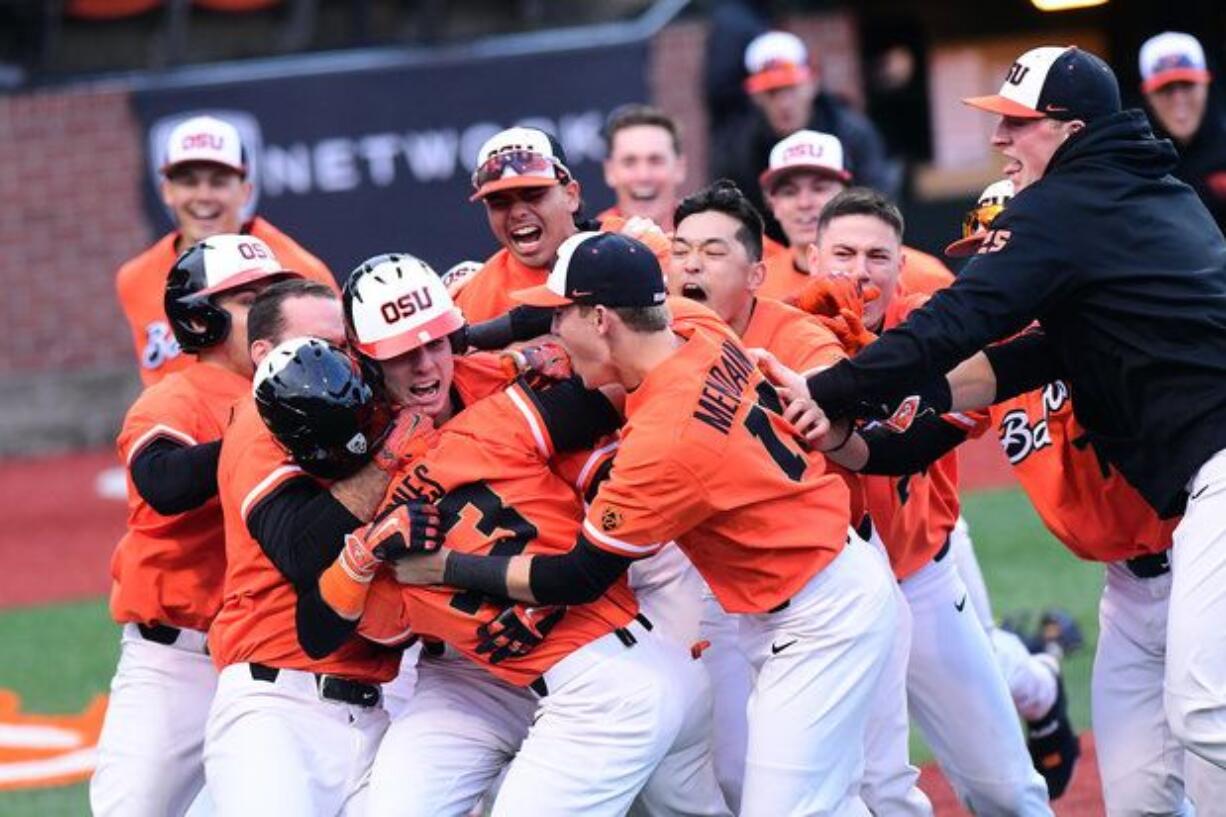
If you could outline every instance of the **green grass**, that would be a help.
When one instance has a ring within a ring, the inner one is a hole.
[[[1089,675],[1098,632],[1097,607],[1102,585],[1103,566],[1078,560],[1048,533],[1023,493],[1015,489],[977,492],[964,497],[963,507],[997,620],[1013,612],[1027,610],[1033,612],[1032,621],[1044,607],[1057,606],[1069,611],[1082,627],[1086,646],[1063,662],[1071,718],[1078,733],[1089,728]],[[932,759],[931,753],[913,728],[912,735],[912,760],[919,765]]]
[[[1088,646],[1064,664],[1072,716],[1078,731],[1089,728],[1089,670],[1097,635],[1097,602],[1101,585],[1102,567],[1076,560],[1046,532],[1023,494],[1017,489],[976,493],[966,497],[964,507],[997,617],[1022,609],[1036,611],[1055,604],[1072,612],[1083,628]],[[0,611],[0,688],[15,689],[22,697],[25,711],[53,713],[79,712],[95,693],[107,691],[118,657],[118,628],[110,621],[104,600]],[[7,817],[63,817],[89,814],[85,784],[53,790],[0,793],[0,815]],[[914,762],[927,762],[932,756],[917,737],[913,739]]]
[[[110,619],[105,600],[22,608],[0,612],[0,688],[14,689],[22,698],[22,711],[52,714],[80,712],[95,694],[107,691],[118,659],[120,630]],[[0,815],[7,817],[76,817],[89,814],[86,784],[80,784],[63,788],[0,793]]]

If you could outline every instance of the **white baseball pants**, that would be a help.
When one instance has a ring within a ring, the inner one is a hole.
[[[787,817],[791,815],[868,815],[859,793],[864,767],[864,739],[877,684],[890,656],[897,619],[897,603],[891,577],[878,556],[864,543],[853,539],[833,562],[818,574],[779,612],[741,616],[741,646],[757,673],[748,704],[748,738],[741,817]]]
[[[900,583],[911,609],[913,620],[912,646],[907,681],[910,710],[949,781],[964,802],[978,815],[1052,815],[1045,782],[1032,765],[1012,700],[990,644],[974,610],[968,606],[968,593],[951,558],[930,563]]]
[[[205,649],[205,633],[182,629],[174,645],[165,645],[143,639],[136,624],[124,624],[121,640],[121,652],[98,745],[98,762],[89,787],[92,814],[131,817],[174,817],[185,814],[205,784],[203,753],[205,724],[219,676]]]
[[[670,637],[688,650],[699,638],[700,623],[703,613],[703,594],[705,583],[684,552],[674,543],[669,543],[653,556],[634,562],[628,570],[628,581],[638,600],[641,612],[652,622],[654,635]]]
[[[1164,703],[1173,734],[1189,751],[1226,770],[1226,449],[1207,460],[1188,484],[1189,500],[1182,520],[1174,532],[1171,562],[1172,580],[1167,631],[1167,658]]]
[[[709,685],[701,667],[680,645],[655,637],[636,621],[627,628],[635,643],[629,647],[618,633],[611,633],[574,652],[543,674],[548,693],[541,700],[537,715],[504,780],[493,807],[493,817],[566,817],[570,815],[622,815],[642,789],[641,806],[658,815],[670,802],[685,810],[670,813],[717,816],[729,814],[716,783],[709,745],[711,702]]]
[[[249,664],[239,663],[223,668],[206,728],[204,757],[209,786],[219,817],[243,817],[254,814],[270,817],[365,815],[369,772],[379,743],[388,725],[388,715],[381,705],[368,707],[322,699],[313,673],[282,669],[273,682],[254,679]]]

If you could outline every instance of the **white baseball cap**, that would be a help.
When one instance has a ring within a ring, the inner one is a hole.
[[[387,360],[449,335],[463,326],[464,317],[453,301],[439,275],[425,261],[406,253],[389,253],[370,258],[354,270],[344,288],[343,299],[347,329],[352,345],[363,354],[377,360]]]
[[[744,58],[746,71],[749,75],[744,83],[745,90],[751,94],[799,84],[810,79],[813,75],[809,65],[808,50],[799,36],[788,32],[772,31],[758,36],[747,47]]]
[[[763,190],[768,191],[783,177],[794,171],[805,170],[845,182],[850,182],[852,175],[845,167],[844,152],[841,142],[835,135],[809,130],[801,130],[778,142],[770,152],[768,168],[761,175],[759,181]]]
[[[961,238],[949,244],[943,251],[948,257],[964,257],[972,254],[979,248],[992,220],[1002,212],[1007,202],[1014,196],[1015,190],[1012,180],[1004,179],[989,184],[979,196],[974,209],[967,213],[963,221]]]
[[[514,188],[553,186],[573,177],[566,165],[566,157],[560,142],[552,135],[539,129],[527,127],[512,127],[496,134],[485,142],[480,148],[472,178],[473,192],[469,201],[476,201],[496,191]]]
[[[299,273],[288,270],[281,264],[269,246],[259,238],[246,234],[219,234],[203,240],[194,246],[202,250],[205,288],[197,293],[196,297],[204,297],[224,291],[235,289],[261,279],[272,277],[302,277]]]
[[[167,174],[176,166],[190,162],[205,162],[222,165],[244,175],[247,170],[239,131],[231,124],[211,116],[198,116],[187,119],[173,128],[167,140],[166,157],[161,169],[163,174]]]
[[[1142,80],[1141,89],[1143,93],[1151,93],[1173,82],[1189,82],[1199,84],[1210,83],[1211,75],[1207,68],[1204,50],[1198,40],[1190,34],[1167,31],[1150,38],[1142,45],[1139,55],[1139,63]]]
[[[1043,46],[1026,51],[1011,65],[998,94],[963,99],[964,104],[1007,117],[1031,119],[1048,118],[1069,121],[1077,118],[1088,122],[1122,110],[1118,83],[1110,67],[1100,58],[1075,46]]]

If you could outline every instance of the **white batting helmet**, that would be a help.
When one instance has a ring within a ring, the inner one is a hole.
[[[388,360],[432,341],[449,336],[464,325],[464,319],[437,273],[425,262],[407,253],[390,253],[372,257],[358,266],[351,274],[343,290],[343,302],[347,332],[352,346],[361,354],[375,360]]]

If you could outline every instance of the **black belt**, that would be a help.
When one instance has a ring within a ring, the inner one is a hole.
[[[948,534],[943,544],[933,558],[933,562],[940,562],[949,554],[951,547],[951,538]]]
[[[342,678],[334,675],[313,673],[320,696],[326,699],[366,707],[375,707],[381,702],[381,691],[378,686]],[[260,681],[275,682],[280,673],[279,668],[252,662],[249,665],[252,678]]]
[[[637,639],[628,628],[617,628],[612,631],[627,648],[633,647],[637,643]],[[530,682],[529,687],[538,697],[545,697],[550,693],[543,675]],[[648,631],[653,630],[653,625],[647,617],[640,613],[635,616],[636,620]]]
[[[181,632],[180,628],[159,624],[149,625],[142,623],[137,624],[139,633],[145,640],[164,645],[174,645],[178,639]]]
[[[1150,554],[1126,560],[1123,565],[1136,577],[1140,579],[1147,579],[1159,577],[1170,572],[1169,550],[1158,553]]]

